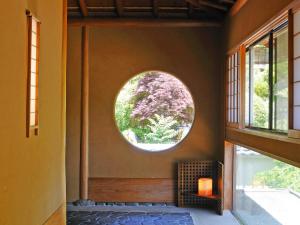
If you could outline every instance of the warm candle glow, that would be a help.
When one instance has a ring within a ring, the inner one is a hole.
[[[212,182],[213,182],[211,178],[199,178],[198,181],[198,194],[204,196],[211,196],[212,194]]]

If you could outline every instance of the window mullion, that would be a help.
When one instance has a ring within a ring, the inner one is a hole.
[[[269,126],[268,126],[271,131],[273,128],[273,32],[271,32],[269,38]]]

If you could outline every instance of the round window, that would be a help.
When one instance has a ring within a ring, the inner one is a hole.
[[[149,71],[140,74],[129,80],[121,89],[117,97],[115,105],[115,118],[117,126],[124,137],[127,141],[138,148],[149,151],[161,151],[171,148],[183,140],[190,130],[194,119],[194,103],[190,92],[182,82],[173,76],[167,73],[159,71]]]

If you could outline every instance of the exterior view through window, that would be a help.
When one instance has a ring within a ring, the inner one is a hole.
[[[115,105],[115,118],[117,126],[124,137],[127,141],[136,147],[144,150],[153,151],[159,151],[168,149],[174,146],[184,139],[190,130],[194,119],[194,105],[192,97],[185,85],[179,80],[173,76],[167,73],[158,71],[148,71],[140,74],[134,77],[127,82],[120,91],[117,97]]]
[[[250,46],[248,48],[246,54],[246,108],[245,112],[246,118],[246,126],[254,128],[259,128],[278,131],[281,132],[287,132],[288,128],[288,31],[287,24],[284,24],[273,30],[268,34]]]
[[[300,218],[299,210],[300,202],[300,168],[295,167],[242,147],[236,145],[235,156],[235,180],[234,203],[234,207],[233,212],[241,221],[244,225],[295,225],[299,224]]]

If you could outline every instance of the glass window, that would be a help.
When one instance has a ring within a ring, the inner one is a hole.
[[[233,212],[244,225],[295,225],[299,224],[300,218],[299,210],[300,204],[300,168],[295,167],[286,163],[279,161],[256,152],[236,145],[235,156],[235,179],[234,202],[234,207]]]
[[[274,60],[273,65],[273,128],[276,130],[288,130],[288,29],[283,29],[276,32],[274,32],[273,39],[273,55]]]
[[[260,40],[248,47],[246,54],[246,65],[245,114],[245,118],[246,126],[253,128],[258,128],[278,131],[281,132],[287,132],[288,128],[288,31],[287,24],[283,24],[278,28],[272,31]]]

